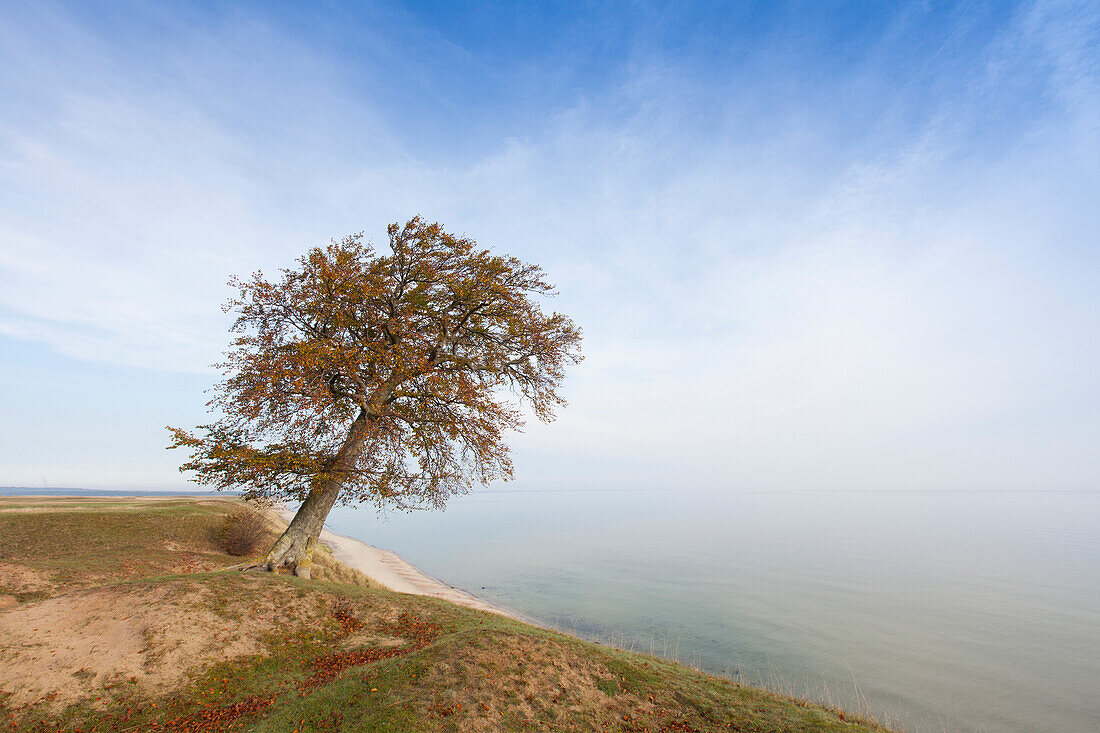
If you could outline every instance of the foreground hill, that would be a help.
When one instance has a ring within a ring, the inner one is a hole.
[[[218,534],[227,516],[244,508],[229,499],[0,498],[0,728],[21,731],[583,731],[878,731],[883,729],[836,711],[721,680],[652,657],[615,650],[499,616],[434,599],[393,593],[319,552],[311,582],[284,575],[218,572],[239,559],[223,553]]]

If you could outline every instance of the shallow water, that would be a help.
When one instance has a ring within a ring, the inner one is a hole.
[[[482,491],[453,500],[446,511],[376,516],[369,510],[337,509],[329,519],[331,529],[395,551],[431,575],[546,624],[619,646],[657,652],[707,669],[875,715],[881,721],[916,731],[1100,731],[1100,493],[782,493],[738,494],[710,491]]]

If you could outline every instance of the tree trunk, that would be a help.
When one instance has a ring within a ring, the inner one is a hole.
[[[322,476],[318,479],[287,528],[257,567],[272,572],[283,566],[290,567],[296,576],[309,579],[313,554],[322,528],[344,485],[346,476],[353,468],[365,444],[365,438],[370,420],[365,412],[361,412],[352,425],[347,439]]]

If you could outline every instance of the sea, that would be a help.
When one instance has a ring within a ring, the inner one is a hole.
[[[913,731],[1100,731],[1100,492],[965,492],[905,491],[756,492],[707,490],[526,489],[518,485],[505,490],[485,490],[454,498],[445,510],[379,514],[368,508],[337,507],[328,520],[329,529],[396,552],[428,574],[534,622],[612,646],[655,654],[719,675],[869,715],[895,729]]]
[[[369,509],[336,508],[327,525],[332,530],[396,552],[428,574],[540,624],[621,648],[656,654],[717,674],[868,715],[887,725],[910,731],[1100,731],[1100,492],[746,492],[711,490],[604,490],[594,487],[575,490],[485,490],[453,499],[445,511],[379,514]]]

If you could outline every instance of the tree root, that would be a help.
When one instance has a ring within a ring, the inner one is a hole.
[[[238,571],[243,572],[251,570],[261,569],[268,570],[265,562],[248,561],[221,568],[218,572]]]
[[[255,570],[270,572],[276,572],[279,567],[289,567],[294,575],[307,580],[311,578],[311,568],[313,556],[317,542],[317,536],[308,536],[303,543],[299,538],[287,541],[285,533],[262,560],[252,560],[225,567],[222,571],[236,571],[243,572]]]

